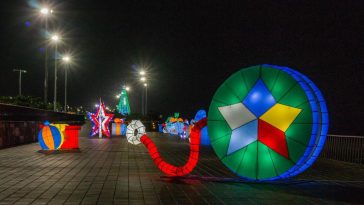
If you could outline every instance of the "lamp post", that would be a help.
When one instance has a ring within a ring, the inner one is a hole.
[[[22,73],[26,73],[27,71],[26,70],[18,69],[13,69],[14,72],[19,72],[19,96],[23,95],[21,93],[21,87]]]
[[[52,110],[56,111],[57,94],[57,46],[60,39],[60,37],[56,34],[51,37],[52,42],[55,44],[54,63],[55,63],[54,66],[54,96],[53,105],[54,109]]]
[[[65,68],[65,90],[64,105],[64,111],[67,112],[67,71],[70,67],[71,59],[71,57],[67,55],[63,57],[62,60],[66,65]]]
[[[45,48],[45,70],[44,87],[44,102],[47,103],[48,99],[48,47],[46,43]],[[54,10],[50,10],[46,7],[44,7],[40,9],[40,13],[45,19],[45,30],[47,34],[48,28],[48,17],[53,11]]]
[[[144,91],[142,88],[142,98],[141,96],[142,100],[141,106],[142,108],[142,114],[145,115],[145,111],[144,100]],[[141,71],[140,74],[142,77],[141,76],[140,81],[144,83],[146,81],[146,77],[144,77],[145,73],[144,71]]]
[[[147,92],[148,84],[146,83],[144,83],[145,91],[145,110],[146,114],[148,114],[147,111],[147,101],[148,97]]]

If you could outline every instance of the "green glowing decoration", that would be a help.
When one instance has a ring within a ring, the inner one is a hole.
[[[273,180],[291,177],[301,173],[313,163],[323,148],[328,128],[328,115],[325,101],[317,87],[304,75],[290,68],[270,65],[259,65],[243,69],[230,76],[217,90],[210,105],[208,116],[208,130],[212,147],[217,155],[228,168],[241,177],[252,180]]]
[[[130,114],[131,112],[130,108],[129,101],[126,88],[124,85],[120,95],[120,99],[118,104],[117,107],[117,111],[121,114],[125,116]]]

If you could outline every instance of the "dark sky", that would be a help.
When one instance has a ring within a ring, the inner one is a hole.
[[[110,107],[116,104],[115,96],[125,81],[131,86],[130,97],[132,110],[140,112],[141,85],[136,77],[137,68],[142,66],[147,67],[150,78],[148,93],[149,109],[167,114],[178,111],[184,116],[193,114],[200,108],[207,108],[214,93],[219,85],[230,75],[241,68],[265,63],[291,67],[309,76],[322,91],[327,102],[331,120],[330,133],[337,134],[364,135],[362,130],[364,109],[363,101],[364,77],[364,1],[273,1],[258,3],[254,1],[135,1],[114,1],[66,0],[64,1],[52,1],[56,13],[50,28],[61,30],[65,36],[64,45],[59,48],[60,52],[68,50],[72,51],[77,64],[72,66],[69,76],[69,104],[91,106],[97,102],[98,97],[102,97]],[[1,1],[0,36],[0,64],[1,68],[0,95],[17,95],[17,74],[11,71],[15,68],[23,68],[29,70],[23,80],[23,93],[27,95],[43,96],[44,56],[38,49],[43,46],[42,23],[36,14],[36,1],[16,0],[12,1]],[[53,100],[53,61],[50,67],[50,85],[49,98]],[[63,103],[63,72],[60,72],[59,98]]]

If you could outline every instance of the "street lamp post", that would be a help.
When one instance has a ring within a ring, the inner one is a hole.
[[[69,65],[68,63],[68,68],[65,68],[65,90],[64,105],[64,109],[66,113],[67,111],[67,70],[69,69]]]
[[[14,72],[19,72],[19,96],[21,96],[22,95],[21,90],[21,85],[22,77],[22,73],[26,73],[27,71],[26,70],[18,69],[13,69]]]
[[[146,110],[145,112],[144,97],[144,91],[142,88],[142,96],[141,94],[142,101],[141,105],[142,109],[142,115],[145,115]],[[142,71],[139,73],[142,77],[140,79],[141,82],[145,82],[146,80],[145,73],[146,72]]]
[[[141,95],[141,110],[143,117],[144,115],[144,91],[142,88]]]
[[[54,66],[55,70],[54,71],[54,96],[53,105],[54,109],[52,110],[56,111],[57,94],[57,49],[59,38],[59,36],[57,35],[53,35],[52,37],[52,41],[53,41],[55,45],[54,62],[55,63]]]
[[[147,108],[147,104],[148,100],[147,102],[148,96],[147,92],[148,84],[146,83],[144,83],[145,91],[145,110],[146,116],[148,113]]]
[[[62,59],[64,63],[65,63],[67,67],[65,67],[65,90],[64,105],[64,111],[67,112],[67,71],[70,67],[71,60],[70,56],[67,55],[62,58]]]
[[[48,99],[48,47],[46,42],[45,49],[45,70],[44,87],[44,102],[47,103]],[[52,13],[52,10],[47,9],[49,8],[43,7],[45,8],[41,8],[40,13],[44,16],[45,20],[45,31],[47,34],[48,28],[48,17],[49,13]]]

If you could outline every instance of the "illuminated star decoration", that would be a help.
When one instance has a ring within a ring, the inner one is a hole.
[[[99,103],[99,104],[96,112],[94,113],[87,112],[88,117],[91,121],[93,124],[92,130],[91,131],[90,136],[95,136],[93,135],[99,134],[99,138],[102,138],[102,134],[107,135],[105,136],[110,137],[109,123],[113,117],[115,115],[106,113],[104,104],[101,100],[101,97]]]
[[[230,155],[254,142],[258,141],[264,144],[271,149],[281,155],[289,159],[289,152],[286,140],[285,132],[302,110],[300,109],[277,103],[273,96],[264,83],[259,79],[243,102],[221,107],[218,108],[220,112],[232,130],[232,134],[230,140],[227,155]]]

